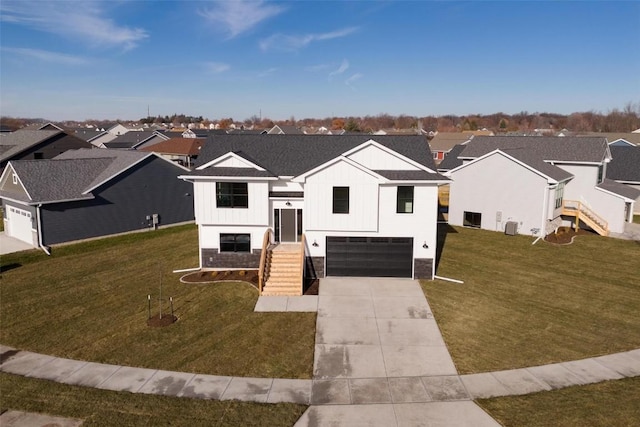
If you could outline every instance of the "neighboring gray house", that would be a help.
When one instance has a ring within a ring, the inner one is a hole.
[[[640,146],[633,146],[625,144],[621,146],[609,144],[612,156],[612,160],[607,167],[606,177],[621,184],[625,184],[630,187],[640,190]],[[636,200],[634,211],[635,214],[640,214],[640,195]]]
[[[18,160],[29,160],[50,159],[70,149],[91,148],[91,144],[79,138],[58,129],[52,128],[54,130],[35,130],[21,129],[14,132],[0,134],[0,171],[4,168],[9,161]]]
[[[46,247],[54,244],[185,222],[194,220],[193,211],[192,185],[177,179],[186,169],[155,154],[132,151],[93,149],[67,151],[54,159],[33,161],[27,160],[10,162],[0,178],[0,193],[4,214],[5,230],[8,235],[38,247]]]

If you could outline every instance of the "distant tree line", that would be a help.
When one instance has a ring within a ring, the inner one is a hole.
[[[256,129],[269,129],[276,124],[310,128],[343,129],[350,132],[374,132],[381,129],[422,129],[428,131],[451,132],[486,129],[496,132],[529,132],[535,130],[558,131],[565,129],[574,132],[630,132],[640,128],[640,103],[629,103],[622,109],[614,109],[606,113],[592,111],[572,113],[568,115],[553,113],[532,113],[525,111],[515,114],[498,113],[486,114],[427,116],[393,115],[384,113],[376,115],[319,118],[308,118],[297,120],[292,116],[288,119],[279,121],[254,115],[241,122],[236,122],[230,117],[213,120],[198,116],[178,114],[142,118],[134,122],[139,125],[148,124],[163,124],[171,126],[185,126],[191,124],[201,124],[208,127],[213,123],[224,130],[234,124]],[[0,124],[13,130],[35,122],[44,122],[48,120],[5,117],[0,117]],[[105,127],[114,122],[109,120],[87,120],[83,122],[59,122],[59,124],[69,126],[81,126],[90,124],[100,128]],[[130,123],[130,121],[116,120],[122,123]]]

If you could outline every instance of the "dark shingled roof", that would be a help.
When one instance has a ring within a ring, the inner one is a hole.
[[[424,136],[399,136],[361,135],[334,136],[328,135],[275,135],[223,135],[211,137],[204,145],[198,158],[196,166],[201,166],[229,152],[234,152],[270,171],[277,176],[298,176],[315,168],[368,141],[373,140],[382,145],[419,163],[432,170],[436,170],[428,144]]]
[[[509,150],[500,150],[511,156],[541,173],[559,182],[572,178],[572,174],[558,167],[545,162],[539,158],[539,157],[533,150],[519,150],[521,149]]]
[[[438,180],[449,181],[449,179],[439,174],[435,173],[430,173],[425,171],[419,170],[375,170],[374,172],[390,180],[395,181],[409,181]]]
[[[437,167],[439,171],[448,171],[453,169],[463,164],[462,160],[458,158],[460,154],[467,146],[462,144],[457,144],[447,153],[446,153],[444,158],[441,162]]]
[[[602,137],[548,137],[528,136],[524,137],[510,136],[475,136],[467,145],[459,156],[463,158],[476,158],[495,150],[500,149],[504,151],[523,150],[531,151],[542,160],[563,162],[586,162],[599,163],[604,160],[608,146],[606,138]]]
[[[26,130],[22,129],[9,133],[0,133],[0,144],[3,148],[0,161],[6,160],[62,132],[58,130]]]
[[[274,177],[274,175],[268,171],[260,171],[254,168],[245,168],[223,167],[216,167],[214,168],[208,168],[201,170],[195,170],[185,174],[185,176],[203,176],[226,177]]]
[[[636,182],[640,183],[640,146],[636,147],[628,146],[609,146],[612,154],[612,161],[607,165],[606,172],[606,177],[613,180],[617,181]]]
[[[10,163],[17,174],[31,198],[30,203],[40,203],[67,200],[77,200],[94,198],[91,194],[83,195],[82,193],[91,183],[96,175],[108,167],[113,159],[104,158],[100,159],[68,160],[23,160]]]
[[[619,183],[610,179],[606,179],[601,183],[596,186],[629,199],[637,199],[640,195],[640,190],[634,188],[624,184]]]

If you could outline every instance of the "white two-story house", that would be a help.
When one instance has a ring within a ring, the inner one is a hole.
[[[462,164],[444,174],[452,179],[449,203],[449,223],[497,231],[507,231],[507,223],[520,234],[543,236],[552,232],[561,225],[567,225],[590,228],[600,234],[623,233],[626,222],[631,222],[637,190],[606,178],[606,170],[612,156],[605,137],[541,137],[533,136],[517,137],[499,136],[491,137],[479,136],[470,141],[457,156]]]
[[[438,186],[450,181],[436,172],[426,138],[419,136],[382,136],[268,135],[229,135],[212,137],[202,148],[196,169],[180,177],[194,184],[195,217],[199,232],[200,267],[211,269],[256,269],[269,262],[281,249],[290,248],[299,254],[309,276],[381,276],[431,279],[434,275],[436,250]]]

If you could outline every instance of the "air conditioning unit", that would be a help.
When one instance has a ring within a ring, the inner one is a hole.
[[[518,222],[514,221],[507,221],[505,227],[505,234],[508,235],[517,235],[518,227]]]

